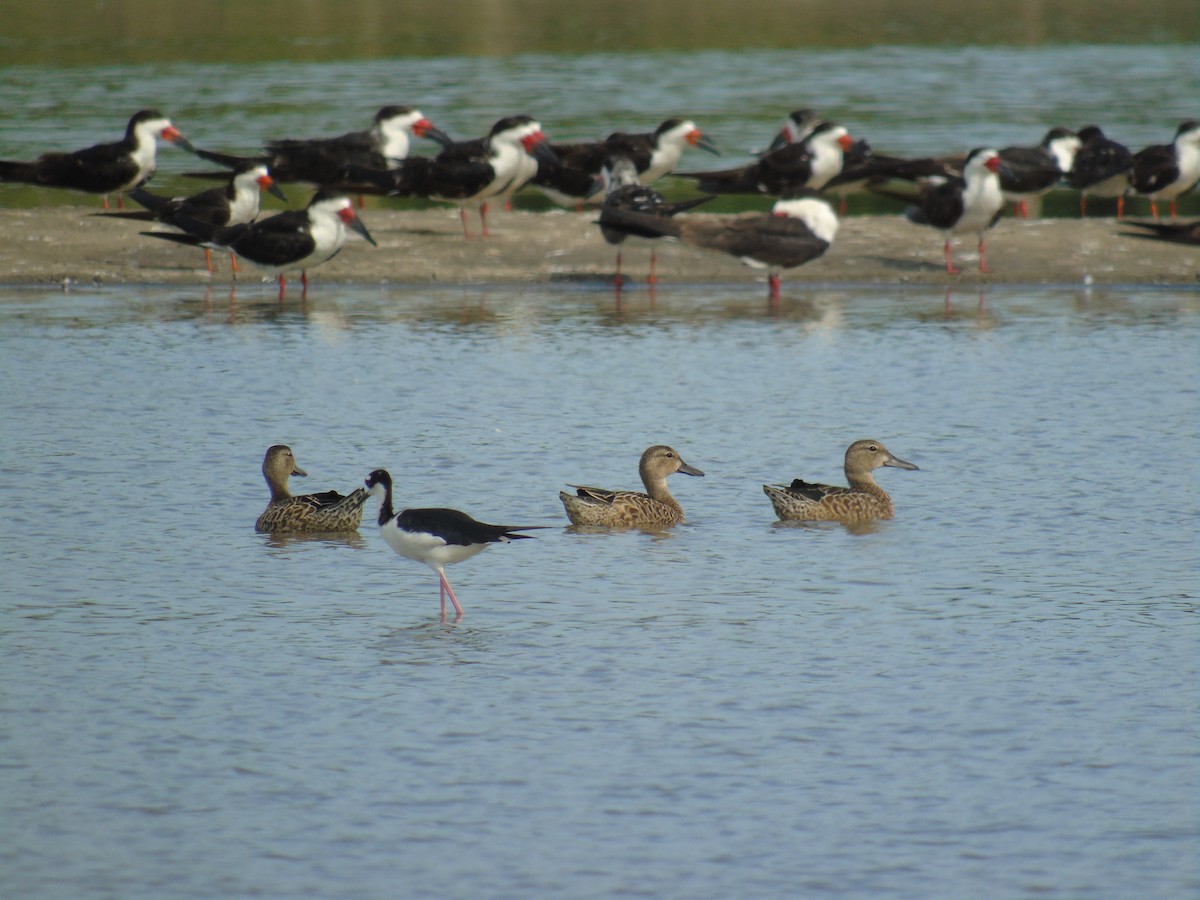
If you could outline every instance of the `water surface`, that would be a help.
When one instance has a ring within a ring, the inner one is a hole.
[[[199,288],[0,293],[0,500],[7,514],[0,528],[0,741],[0,892],[10,896],[881,896],[1187,896],[1197,892],[1197,476],[1198,296],[1195,291],[994,289],[980,294],[790,286],[778,313],[743,288],[667,285],[655,297],[562,286],[496,290],[321,287],[308,302],[278,305],[268,284],[229,298]],[[531,540],[497,547],[449,571],[467,613],[461,623],[438,623],[435,574],[390,552],[370,527],[348,540],[275,540],[252,532],[266,495],[257,469],[266,446],[287,441],[311,477],[295,487],[349,490],[377,465],[392,469],[404,504],[458,506],[486,520],[551,526]],[[777,524],[760,484],[797,477],[837,481],[844,446],[870,435],[922,469],[883,472],[898,518],[863,531]],[[639,451],[662,440],[707,474],[671,480],[689,521],[668,535],[570,532],[555,494],[566,481],[632,488]]]

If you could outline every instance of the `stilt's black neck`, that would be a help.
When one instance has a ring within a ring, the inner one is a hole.
[[[394,517],[393,507],[392,486],[388,481],[385,485],[385,496],[382,498],[379,511],[378,523],[381,527]]]
[[[380,504],[378,519],[378,525],[382,527],[394,516],[393,505],[393,487],[390,474],[383,470],[373,473],[370,480],[374,481],[373,487],[382,485],[385,492]]]

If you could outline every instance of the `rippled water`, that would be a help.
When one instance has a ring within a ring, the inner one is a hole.
[[[0,892],[8,896],[1014,896],[1187,896],[1197,892],[1197,469],[1200,297],[1195,291],[1001,289],[969,294],[792,286],[777,315],[744,289],[669,285],[650,298],[569,287],[506,289],[349,289],[325,284],[307,304],[277,305],[268,286],[229,299],[200,289],[0,292],[0,483],[3,616],[0,620]],[[532,540],[497,547],[449,571],[467,612],[460,624],[438,623],[436,575],[391,553],[368,525],[352,540],[273,540],[252,531],[266,494],[258,470],[264,448],[288,441],[311,476],[298,487],[350,489],[377,465],[392,469],[404,503],[459,506],[486,520],[552,526]],[[760,484],[800,476],[834,481],[846,443],[876,436],[922,470],[883,472],[898,518],[864,532],[777,524]],[[672,480],[690,521],[668,535],[571,533],[555,494],[566,481],[635,486],[638,453],[656,441],[670,442],[707,477]]]

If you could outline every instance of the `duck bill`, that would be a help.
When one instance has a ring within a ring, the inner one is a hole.
[[[918,466],[914,464],[896,457],[892,456],[884,465],[889,467],[893,467],[906,470],[919,470]]]
[[[836,140],[844,153],[848,153],[854,146],[854,140],[850,134],[843,134]]]
[[[307,472],[298,466],[294,466],[291,475],[294,476],[307,477]]]
[[[375,240],[350,206],[339,211],[338,215],[346,227],[350,228],[360,235],[373,246],[378,246]]]
[[[693,146],[706,151],[715,155],[722,155],[717,145],[704,136],[702,132],[697,129],[688,134],[686,140]]]
[[[704,476],[704,473],[700,470],[690,465],[681,462],[679,469],[677,471],[683,474],[694,476]]]
[[[417,121],[412,127],[413,132],[416,136],[432,140],[444,147],[453,143],[450,137],[440,129],[435,126],[427,119],[424,118]]]

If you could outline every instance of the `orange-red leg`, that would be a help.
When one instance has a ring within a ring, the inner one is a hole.
[[[772,272],[768,275],[769,300],[779,300],[781,292],[781,278],[778,273]]]
[[[950,242],[948,238],[944,244],[944,252],[946,271],[950,274],[957,274],[961,271],[952,264]]]

